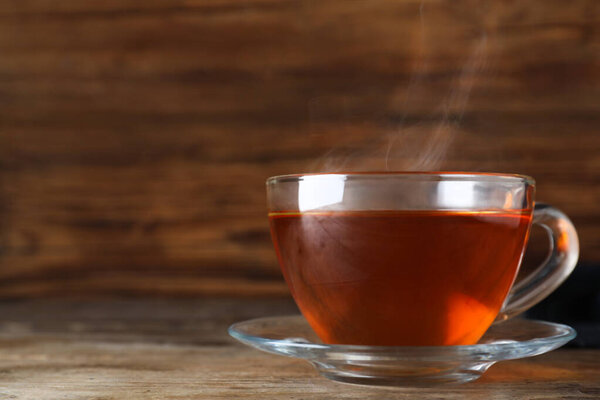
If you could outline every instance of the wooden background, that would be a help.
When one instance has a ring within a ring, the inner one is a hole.
[[[515,172],[533,175],[538,180],[538,198],[561,208],[570,215],[580,231],[583,261],[600,263],[600,3],[596,0],[492,0],[363,0],[104,0],[5,0],[0,2],[0,297],[139,295],[192,296],[217,295],[273,295],[286,293],[270,243],[265,212],[264,179],[271,175],[318,170],[395,169],[452,169]]]

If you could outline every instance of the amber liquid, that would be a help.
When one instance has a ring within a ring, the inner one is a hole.
[[[325,343],[379,345],[455,345],[476,343],[495,319],[516,276],[527,239],[531,220],[531,209],[517,212],[392,211],[318,212],[296,213],[270,213],[272,236],[283,273],[296,303],[317,334]]]

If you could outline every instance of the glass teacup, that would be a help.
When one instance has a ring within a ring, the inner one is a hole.
[[[494,321],[507,319],[529,308],[552,292],[571,272],[577,261],[579,249],[576,231],[567,217],[555,208],[534,203],[535,183],[531,177],[509,174],[433,172],[429,173],[349,173],[289,175],[268,178],[267,193],[272,237],[284,277],[299,308],[316,333],[325,343],[371,345],[463,345],[476,343]],[[551,253],[541,267],[514,285],[532,224],[540,224],[549,232],[552,244]]]

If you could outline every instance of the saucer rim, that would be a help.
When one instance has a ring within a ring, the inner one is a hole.
[[[296,342],[285,339],[274,339],[241,333],[237,328],[250,324],[281,319],[305,319],[300,313],[296,315],[285,315],[255,318],[234,323],[228,329],[229,335],[238,341],[273,353],[308,359],[315,358],[316,354],[307,354],[303,356],[299,354],[285,354],[284,348],[303,350],[310,350],[319,352],[352,354],[365,353],[381,356],[392,356],[396,358],[412,358],[417,357],[421,359],[431,357],[437,359],[445,355],[450,356],[455,360],[457,356],[465,355],[471,360],[475,354],[486,355],[501,353],[505,354],[504,360],[523,358],[523,348],[532,348],[543,349],[549,347],[556,348],[565,344],[577,336],[577,332],[570,326],[554,322],[520,318],[503,321],[497,324],[521,322],[527,324],[542,325],[563,331],[559,334],[518,341],[507,337],[510,341],[499,343],[479,343],[471,345],[411,346],[392,346],[333,344],[316,343],[308,340],[304,342]],[[545,353],[550,350],[541,350],[539,354]],[[510,353],[515,353],[511,358]]]

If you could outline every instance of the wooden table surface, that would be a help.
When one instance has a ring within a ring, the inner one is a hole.
[[[103,399],[216,399],[227,398],[262,399],[383,399],[516,399],[600,399],[600,350],[560,349],[549,354],[525,360],[505,362],[495,365],[478,381],[460,386],[382,389],[334,383],[320,377],[310,365],[302,361],[263,353],[237,343],[226,335],[226,328],[231,322],[261,316],[294,313],[296,307],[288,300],[259,300],[206,299],[202,300],[143,300],[97,301],[33,300],[0,303],[0,399]]]

